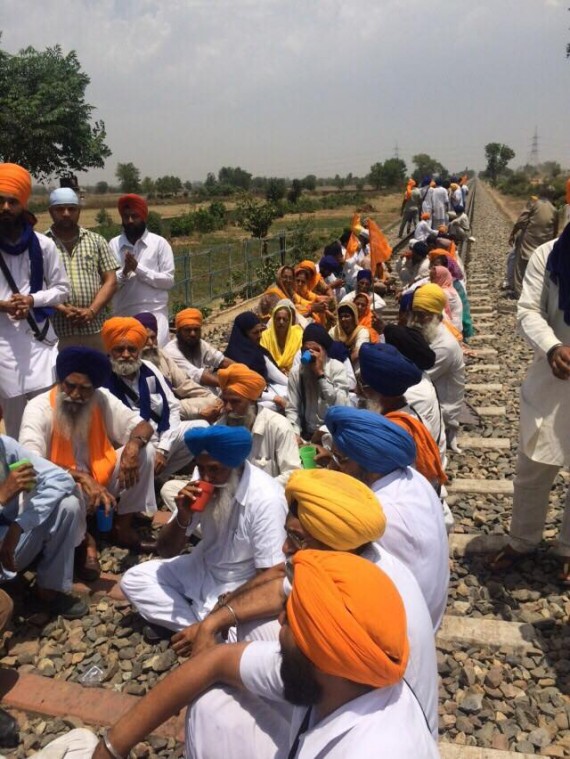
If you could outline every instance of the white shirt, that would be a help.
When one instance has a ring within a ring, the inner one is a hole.
[[[386,307],[386,303],[382,297],[376,293],[372,292],[368,293],[370,300],[370,304],[371,310],[376,311],[380,311]],[[353,302],[356,296],[359,294],[357,290],[354,290],[344,296],[339,306],[347,302]]]
[[[286,409],[287,418],[293,426],[296,434],[301,434],[302,428],[309,436],[324,423],[324,418],[329,407],[335,405],[350,406],[348,379],[346,371],[342,363],[334,359],[326,358],[323,369],[323,378],[319,380],[314,375],[311,367],[306,368],[300,363],[290,371],[288,382],[288,403]]]
[[[193,356],[192,361],[187,358],[179,348],[177,339],[173,338],[164,346],[163,351],[170,358],[196,383],[200,384],[204,370],[214,371],[221,365],[225,358],[223,354],[212,346],[206,341],[201,339],[199,345]]]
[[[403,562],[413,573],[422,591],[430,613],[434,631],[439,628],[446,608],[449,577],[449,548],[441,501],[426,478],[413,468],[398,469],[377,480],[371,487],[382,507],[388,524],[379,544]]]
[[[441,186],[437,186],[433,188],[432,199],[432,221],[434,220],[441,221],[446,219],[449,206],[449,198],[447,190]]]
[[[36,340],[26,319],[18,320],[13,319],[6,313],[0,313],[0,364],[2,368],[0,379],[0,397],[6,399],[15,397],[51,386],[55,380],[55,363],[57,356],[57,337],[51,325],[48,330],[45,341]],[[64,303],[69,298],[69,281],[54,242],[41,233],[36,233],[43,255],[43,270],[44,288],[36,293],[30,293],[30,281],[31,267],[28,250],[19,255],[9,255],[3,252],[0,253],[21,294],[33,296],[34,307],[49,307]],[[12,297],[12,292],[4,276],[0,272],[0,300],[7,301]],[[44,323],[39,321],[38,326],[41,330]]]
[[[283,486],[285,486],[292,472],[301,468],[299,450],[295,433],[289,421],[279,414],[269,409],[259,407],[255,421],[251,431],[253,438],[252,450],[248,458],[253,465],[261,469]]]
[[[430,222],[426,220],[421,220],[416,226],[414,233],[414,240],[419,241],[424,241],[431,235],[437,235],[437,230],[432,229]]]
[[[446,443],[445,426],[442,411],[434,385],[428,375],[424,371],[421,381],[415,385],[411,386],[404,394],[408,405],[418,416],[422,422],[427,428],[438,445],[442,463],[445,467],[446,455]]]
[[[436,353],[436,360],[434,366],[426,372],[434,384],[440,402],[446,427],[455,428],[459,427],[459,417],[464,398],[465,386],[465,367],[463,353],[457,340],[444,325],[439,324],[437,335],[429,346]]]

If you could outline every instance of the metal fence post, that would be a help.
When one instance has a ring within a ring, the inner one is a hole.
[[[281,266],[284,266],[286,261],[286,235],[285,231],[282,231],[279,236],[279,251]]]

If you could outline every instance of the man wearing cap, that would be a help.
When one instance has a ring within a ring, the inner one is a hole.
[[[154,487],[154,447],[147,444],[153,433],[152,426],[102,387],[111,371],[109,359],[98,351],[81,346],[66,348],[58,354],[56,366],[58,384],[49,391],[34,398],[27,405],[22,422],[20,441],[30,450],[67,470],[79,487],[83,504],[83,521],[76,545],[80,545],[76,570],[84,579],[94,580],[100,572],[94,541],[85,535],[85,512],[93,512],[100,504],[115,508],[114,526],[116,542],[141,547],[137,533],[131,534],[132,513],[156,510]]]
[[[380,502],[386,516],[387,528],[379,543],[401,560],[413,573],[424,595],[432,620],[434,632],[439,628],[446,607],[449,576],[449,549],[441,502],[425,477],[412,468],[416,455],[416,447],[410,434],[391,421],[377,414],[360,409],[337,407],[329,409],[325,421],[333,440],[333,460],[341,471],[358,479],[370,487]]]
[[[70,282],[70,296],[67,302],[56,307],[53,323],[59,339],[59,350],[70,345],[83,345],[99,350],[103,349],[100,334],[106,308],[117,288],[116,271],[118,263],[111,251],[107,242],[102,236],[79,226],[80,209],[79,198],[71,188],[59,188],[50,193],[49,212],[53,223],[46,233],[56,244]]]
[[[181,489],[177,499],[177,510],[168,524],[164,525],[159,536],[159,554],[174,558],[147,562],[127,571],[121,581],[121,589],[147,622],[176,632],[202,619],[213,609],[221,595],[234,590],[262,571],[282,563],[286,504],[283,489],[274,479],[247,461],[252,445],[252,434],[243,427],[218,426],[189,430],[185,435],[185,442],[198,464],[193,480]],[[211,483],[214,491],[204,511],[193,511],[192,507],[201,492],[200,482]],[[178,555],[186,548],[188,538],[199,525],[203,538],[190,554]]]
[[[54,371],[57,354],[57,336],[48,319],[53,308],[69,298],[69,282],[53,241],[33,230],[35,219],[26,209],[31,192],[31,176],[24,168],[16,164],[2,163],[0,169],[0,360],[2,367],[0,381],[0,405],[3,409],[6,433],[17,439],[23,411],[28,399],[50,387],[55,379]]]
[[[446,302],[445,292],[433,282],[417,288],[413,294],[412,307],[411,312],[408,316],[408,326],[419,328],[437,357],[433,367],[426,372],[435,386],[442,410],[446,429],[447,445],[452,451],[461,452],[456,441],[459,430],[459,420],[464,398],[465,384],[465,366],[463,352],[458,342],[443,323],[443,312]]]
[[[187,308],[177,313],[175,319],[176,337],[164,347],[165,354],[174,360],[177,365],[193,380],[203,386],[216,388],[220,386],[215,372],[220,368],[226,368],[234,362],[206,341],[201,338],[203,318],[202,313],[196,308]]]
[[[118,720],[103,737],[92,756],[96,759],[127,755],[130,749],[170,716],[188,704],[186,737],[187,755],[199,758],[209,756],[219,742],[229,749],[227,756],[267,759],[282,756],[306,759],[325,756],[329,759],[376,759],[379,755],[397,759],[436,759],[438,751],[415,696],[403,679],[409,655],[404,604],[389,577],[371,562],[349,553],[312,550],[300,550],[292,559],[293,586],[282,615],[279,643],[258,641],[215,647],[180,666]],[[243,724],[226,711],[215,714],[207,711],[200,720],[194,700],[217,682],[232,687],[231,691],[257,718],[252,732],[250,720]]]
[[[348,377],[344,365],[335,359],[329,358],[327,351],[333,346],[333,340],[324,328],[320,325],[314,323],[308,325],[303,332],[302,357],[301,362],[293,368],[288,377],[288,403],[286,409],[286,415],[300,440],[310,440],[323,423],[326,410],[333,405],[350,405]]]
[[[172,248],[163,237],[148,231],[146,224],[148,217],[148,206],[144,198],[135,194],[129,194],[119,197],[118,206],[124,232],[111,240],[110,247],[121,267],[117,274],[118,290],[113,299],[113,314],[121,316],[132,316],[143,311],[150,311],[156,315],[158,323],[158,343],[162,348],[169,339],[168,314],[168,291],[173,287],[175,270]]]

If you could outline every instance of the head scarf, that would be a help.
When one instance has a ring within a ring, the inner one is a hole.
[[[359,281],[365,279],[372,283],[373,279],[371,270],[367,269],[362,269],[357,272],[356,280]]]
[[[250,453],[252,446],[252,434],[243,426],[231,427],[220,425],[216,425],[205,428],[194,428],[187,430],[184,434],[184,442],[192,454],[196,457],[205,452],[214,459],[227,467],[236,468],[242,465]]]
[[[443,484],[448,480],[442,468],[439,449],[432,435],[421,421],[409,414],[402,411],[393,411],[387,413],[385,417],[404,429],[412,436],[416,447],[416,459],[413,465],[431,484]]]
[[[366,329],[368,332],[370,338],[370,342],[374,344],[378,342],[379,338],[377,331],[373,328],[372,323],[371,298],[367,293],[361,292],[354,296],[353,302],[358,312],[357,299],[363,300],[366,299],[366,309],[362,315],[359,314],[358,325]]]
[[[404,468],[413,464],[416,458],[416,447],[411,436],[381,415],[370,411],[348,407],[334,406],[329,409],[325,417],[325,423],[333,438],[334,444],[347,456],[368,472],[386,475],[395,470]]]
[[[0,194],[10,197],[15,197],[22,206],[26,207],[32,190],[32,182],[30,173],[24,167],[11,163],[0,163]]]
[[[149,312],[141,312],[133,317],[143,325],[147,329],[149,329],[158,334],[158,325],[157,320],[155,315]]]
[[[292,591],[287,602],[287,619],[297,645],[317,668],[327,674],[377,688],[387,687],[401,681],[408,663],[409,647],[406,631],[406,616],[402,600],[393,583],[383,571],[367,560],[350,553],[333,551],[303,550],[296,553],[292,559],[294,575]]]
[[[453,287],[453,279],[451,273],[445,266],[437,265],[432,267],[430,276],[432,277],[432,282],[438,285],[443,289],[448,289]]]
[[[195,308],[187,308],[178,312],[175,317],[175,329],[177,330],[184,327],[201,327],[203,322],[202,312]]]
[[[111,372],[111,365],[108,357],[102,352],[82,346],[71,346],[61,350],[58,355],[56,361],[56,374],[59,382],[65,380],[70,374],[79,373],[88,376],[94,388],[99,388],[105,383]]]
[[[148,218],[148,206],[146,200],[138,194],[125,194],[118,199],[118,209],[120,214],[123,215],[125,208],[129,207],[135,212],[146,222]]]
[[[52,191],[49,197],[49,207],[60,205],[72,205],[79,206],[79,199],[76,193],[69,186],[64,188],[58,188]]]
[[[292,471],[286,486],[285,495],[289,506],[295,500],[297,504],[297,516],[303,527],[311,536],[334,550],[351,551],[369,542],[377,540],[383,535],[386,525],[384,513],[378,500],[370,488],[356,479],[340,472],[324,469],[301,470]]]
[[[101,331],[101,335],[106,351],[109,352],[114,346],[123,341],[127,341],[136,345],[139,350],[143,348],[146,343],[148,335],[145,328],[135,317],[112,317],[104,322]]]
[[[436,358],[436,354],[430,347],[423,334],[419,329],[412,327],[402,326],[395,324],[387,324],[384,329],[384,336],[387,344],[393,345],[404,356],[413,362],[420,370],[425,371],[433,367]]]
[[[296,322],[296,311],[292,302],[288,299],[284,299],[279,301],[273,309],[271,321],[267,329],[262,333],[261,340],[261,344],[271,355],[280,370],[287,373],[291,370],[295,358],[301,347],[303,336],[303,329]],[[290,324],[287,332],[283,349],[281,348],[275,327],[275,314],[281,309],[287,309],[290,314]]]
[[[359,353],[360,370],[362,382],[384,396],[394,397],[403,395],[408,388],[419,383],[422,377],[422,373],[415,363],[403,355],[392,345],[385,343],[380,343],[373,345],[365,343],[361,347]]]
[[[313,291],[319,282],[320,276],[317,271],[316,266],[314,262],[309,260],[304,260],[298,264],[295,269],[295,274],[299,271],[305,271],[308,275],[308,282],[307,287],[309,291]]]
[[[258,400],[266,386],[266,381],[262,376],[253,371],[243,364],[235,363],[228,367],[219,369],[217,374],[220,386],[222,390],[230,390],[251,401]]]
[[[285,289],[282,278],[284,270],[290,270],[294,277],[295,271],[294,267],[287,265],[278,268],[276,275],[276,286],[269,287],[266,291],[267,294],[273,294],[277,295],[279,299],[295,299],[295,288],[294,281],[291,286],[291,290],[289,291]]]
[[[564,315],[564,320],[567,325],[570,325],[570,224],[568,224],[554,245],[548,257],[546,265],[546,270],[550,276],[550,280],[559,288],[558,299],[558,306]]]
[[[447,298],[443,290],[439,285],[432,283],[428,283],[417,288],[414,292],[413,296],[412,309],[424,311],[440,315],[445,308],[447,303]]]
[[[348,309],[352,314],[354,318],[355,328],[348,334],[345,333],[340,323],[340,318],[337,324],[333,327],[330,333],[334,340],[341,342],[346,345],[349,349],[352,349],[354,345],[361,328],[359,324],[359,319],[358,310],[356,306],[353,302],[347,301],[339,305],[337,311],[340,316],[341,309]]]
[[[257,314],[251,311],[246,311],[237,316],[234,322],[225,352],[225,356],[238,363],[242,363],[263,377],[266,382],[268,377],[266,362],[266,356],[273,362],[271,355],[266,349],[252,340],[247,333],[257,325],[263,323]]]
[[[332,345],[333,339],[321,325],[314,323],[309,323],[303,332],[302,343],[304,345],[308,342],[314,342],[318,344],[328,352]]]

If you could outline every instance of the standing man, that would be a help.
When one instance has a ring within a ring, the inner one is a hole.
[[[521,295],[524,275],[529,261],[534,251],[540,246],[556,237],[558,219],[556,210],[550,201],[550,192],[544,188],[537,200],[530,202],[520,215],[513,228],[509,240],[509,245],[513,245],[515,250],[514,293],[518,299]]]
[[[59,338],[59,350],[72,345],[82,345],[103,351],[103,345],[100,334],[105,315],[105,308],[117,290],[116,270],[119,264],[111,252],[107,242],[102,236],[79,226],[80,207],[78,195],[70,188],[59,188],[50,193],[49,212],[53,222],[45,234],[55,242],[70,282],[70,296],[67,302],[57,306],[53,321],[55,330]]]
[[[51,308],[65,302],[69,294],[69,283],[54,243],[43,235],[34,232],[35,217],[25,209],[31,192],[31,176],[27,170],[17,164],[3,163],[0,167],[0,361],[2,368],[0,379],[0,404],[3,408],[6,431],[9,436],[17,439],[23,410],[28,399],[48,389],[54,383],[57,352],[57,337],[48,319]]]
[[[113,300],[113,314],[120,316],[132,316],[141,312],[151,312],[156,316],[158,324],[158,344],[162,348],[168,340],[168,291],[174,286],[174,260],[171,246],[164,238],[147,230],[148,208],[146,201],[140,195],[128,194],[119,198],[118,207],[123,227],[123,234],[111,240],[110,247],[117,258],[121,267],[117,275],[118,290]]]

